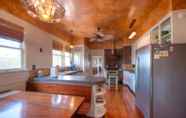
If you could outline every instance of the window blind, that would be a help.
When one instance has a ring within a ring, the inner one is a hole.
[[[21,27],[5,20],[0,18],[0,37],[6,37],[6,39],[10,40],[19,41],[17,42],[22,42],[24,37],[24,28]]]

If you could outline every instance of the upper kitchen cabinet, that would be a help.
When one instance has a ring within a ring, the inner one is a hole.
[[[152,29],[150,32],[151,44],[171,44],[172,42],[172,28],[171,15],[169,15],[165,18],[153,28]]]
[[[124,46],[123,49],[123,64],[131,64],[132,62],[131,58],[132,54],[132,50],[131,46]]]
[[[169,14],[153,27],[150,31],[150,39],[152,44],[163,44],[186,43],[186,34],[185,30],[186,26],[186,10],[177,10],[179,11],[174,11]]]
[[[152,44],[159,44],[160,42],[160,40],[159,35],[160,37],[159,32],[159,26],[157,26],[153,29],[152,30],[150,33],[151,41]]]
[[[160,43],[163,44],[170,44],[171,42],[172,35],[171,26],[171,17],[168,18],[160,24]]]

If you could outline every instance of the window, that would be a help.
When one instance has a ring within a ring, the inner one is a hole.
[[[10,40],[7,38],[0,37],[0,70],[4,70],[17,69],[21,69],[22,67],[22,43],[17,41]]]
[[[81,59],[80,61],[81,56],[80,53],[76,52],[73,54],[73,64],[77,65],[75,66],[80,66],[81,64]]]
[[[69,52],[65,52],[65,66],[67,67],[71,66],[71,56]]]
[[[62,56],[63,58],[62,52],[57,50],[54,50],[52,51],[53,55],[53,64],[54,68],[56,66],[62,66],[62,59],[63,61]]]
[[[62,51],[54,50],[52,51],[53,55],[53,64],[51,65],[55,66],[59,66],[63,67],[63,66],[67,67],[71,66],[71,54],[68,52],[62,53]]]

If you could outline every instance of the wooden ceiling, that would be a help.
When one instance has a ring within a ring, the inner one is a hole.
[[[170,6],[172,0],[63,0],[64,5],[66,12],[64,17],[61,23],[57,24],[50,24],[44,23],[38,20],[33,18],[27,14],[20,1],[21,0],[0,0],[0,8],[5,10],[35,25],[48,32],[52,33],[57,36],[67,41],[72,42],[81,42],[79,40],[84,40],[85,37],[89,37],[93,35],[96,31],[96,27],[101,27],[105,33],[110,33],[115,35],[116,39],[122,40],[125,44],[128,40],[129,34],[133,31],[137,31],[138,36],[142,34],[146,29],[150,27],[150,25],[146,28],[144,28],[144,24],[149,25],[145,22],[149,22],[152,26],[151,20],[148,20],[150,14],[152,19],[158,19],[163,14],[171,9]],[[173,0],[173,2],[175,9],[179,9],[178,4],[182,3],[186,3],[185,0]],[[156,16],[152,16],[151,13],[156,11],[159,10],[158,18]],[[132,28],[129,28],[130,24],[135,18],[136,22]],[[181,7],[186,8],[183,4]]]

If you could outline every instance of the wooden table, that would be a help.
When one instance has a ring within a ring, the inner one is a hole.
[[[9,96],[2,98],[0,98],[0,118],[71,118],[73,115],[77,110],[84,100],[84,98],[83,97],[64,95],[46,94],[42,93],[32,92],[23,92],[19,91],[19,92]]]

